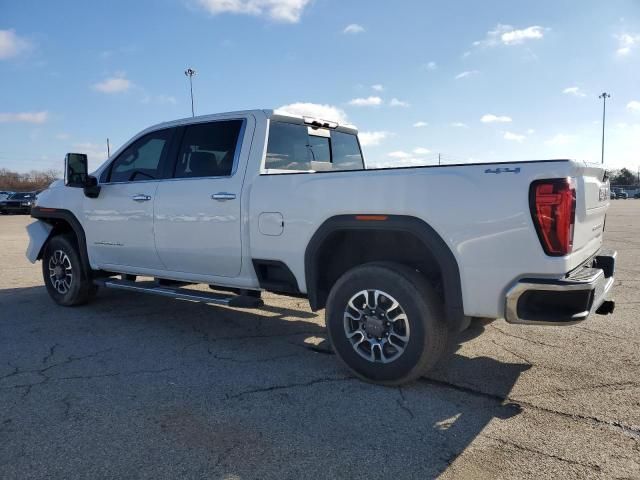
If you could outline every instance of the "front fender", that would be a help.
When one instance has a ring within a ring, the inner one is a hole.
[[[29,244],[27,248],[26,255],[27,259],[32,263],[35,263],[41,256],[41,252],[53,229],[53,226],[41,220],[37,220],[26,227],[29,238]]]

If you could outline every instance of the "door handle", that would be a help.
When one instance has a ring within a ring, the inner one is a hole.
[[[211,198],[215,200],[221,201],[232,200],[236,198],[236,195],[232,193],[223,192],[219,192],[211,195]]]
[[[137,194],[133,196],[132,195],[132,200],[136,201],[137,202],[142,202],[151,200],[151,196],[143,194]]]

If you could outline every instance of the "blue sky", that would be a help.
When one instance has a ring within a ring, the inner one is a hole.
[[[94,2],[64,0],[53,2],[0,0],[0,166],[21,171],[61,167],[66,151],[86,151],[95,167],[106,157],[106,136],[115,149],[140,130],[155,123],[191,115],[186,66],[199,72],[193,80],[197,114],[254,108],[303,109],[358,126],[369,163],[432,163],[441,152],[443,161],[503,161],[565,157],[599,161],[602,105],[597,95],[606,89],[612,96],[608,104],[606,163],[611,167],[627,166],[635,171],[640,165],[640,1],[514,1],[250,0],[155,0]]]

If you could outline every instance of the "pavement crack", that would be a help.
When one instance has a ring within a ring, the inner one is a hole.
[[[406,398],[402,389],[402,387],[398,387],[398,391],[399,393],[401,398],[396,400],[396,401],[401,409],[402,409],[408,413],[411,419],[415,418],[414,414],[411,409],[407,406],[407,402]]]
[[[214,359],[222,361],[226,361],[243,364],[258,363],[280,360],[281,359],[293,357],[300,356],[300,353],[293,353],[278,355],[270,357],[263,358],[249,359],[241,359],[235,358],[231,356],[224,356],[218,353],[215,353],[209,346],[208,352]]]
[[[612,421],[606,420],[593,416],[564,412],[544,407],[525,401],[505,396],[485,392],[469,387],[457,385],[449,382],[424,377],[422,380],[430,384],[444,388],[448,388],[479,397],[492,400],[502,405],[508,405],[517,406],[560,416],[572,420],[578,420],[597,425],[608,427],[615,431],[622,433],[640,440],[640,427],[627,425],[617,421]]]
[[[569,464],[583,467],[599,472],[602,470],[600,466],[596,464],[583,463],[540,450],[521,445],[518,443],[481,433],[481,436],[488,438],[500,444],[509,446],[528,453],[532,453],[540,455]]]
[[[535,365],[532,362],[522,355],[517,353],[503,345],[499,343],[494,340],[491,340],[495,345],[501,348],[510,354],[523,361],[527,364],[531,366]]]
[[[45,364],[55,355],[55,351],[58,346],[59,348],[59,344],[57,343],[56,343],[50,347],[49,352],[46,356],[43,357],[42,362],[43,365],[47,365]]]
[[[141,374],[162,373],[173,370],[173,368],[164,368],[162,369],[157,369],[139,370],[127,372],[114,372],[101,374],[89,375],[82,375],[63,377],[57,377],[52,380],[65,380],[88,379],[103,378],[107,377],[126,376]]]
[[[551,347],[556,348],[562,348],[557,345],[550,344],[543,342],[512,334],[508,333],[492,324],[488,326],[506,336],[526,341],[534,344]]]
[[[338,382],[354,380],[356,377],[327,377],[308,381],[309,382],[294,383],[282,385],[276,385],[268,387],[246,390],[233,395],[226,395],[228,400],[240,398],[251,394],[284,390],[292,388],[305,387],[317,384]]]
[[[520,395],[523,397],[534,397],[552,393],[568,393],[578,391],[583,391],[596,390],[601,388],[618,387],[639,387],[640,385],[637,383],[629,381],[624,382],[617,382],[602,384],[580,387],[564,389],[556,389],[533,393]]]

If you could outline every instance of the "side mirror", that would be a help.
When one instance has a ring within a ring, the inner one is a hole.
[[[88,175],[88,159],[86,154],[72,153],[67,153],[65,157],[65,176],[64,178],[66,186],[81,188],[85,187]]]
[[[88,174],[88,158],[86,154],[72,153],[67,153],[65,157],[65,185],[77,188],[83,188],[85,196],[92,198],[97,198],[101,188],[98,184],[98,179]]]

